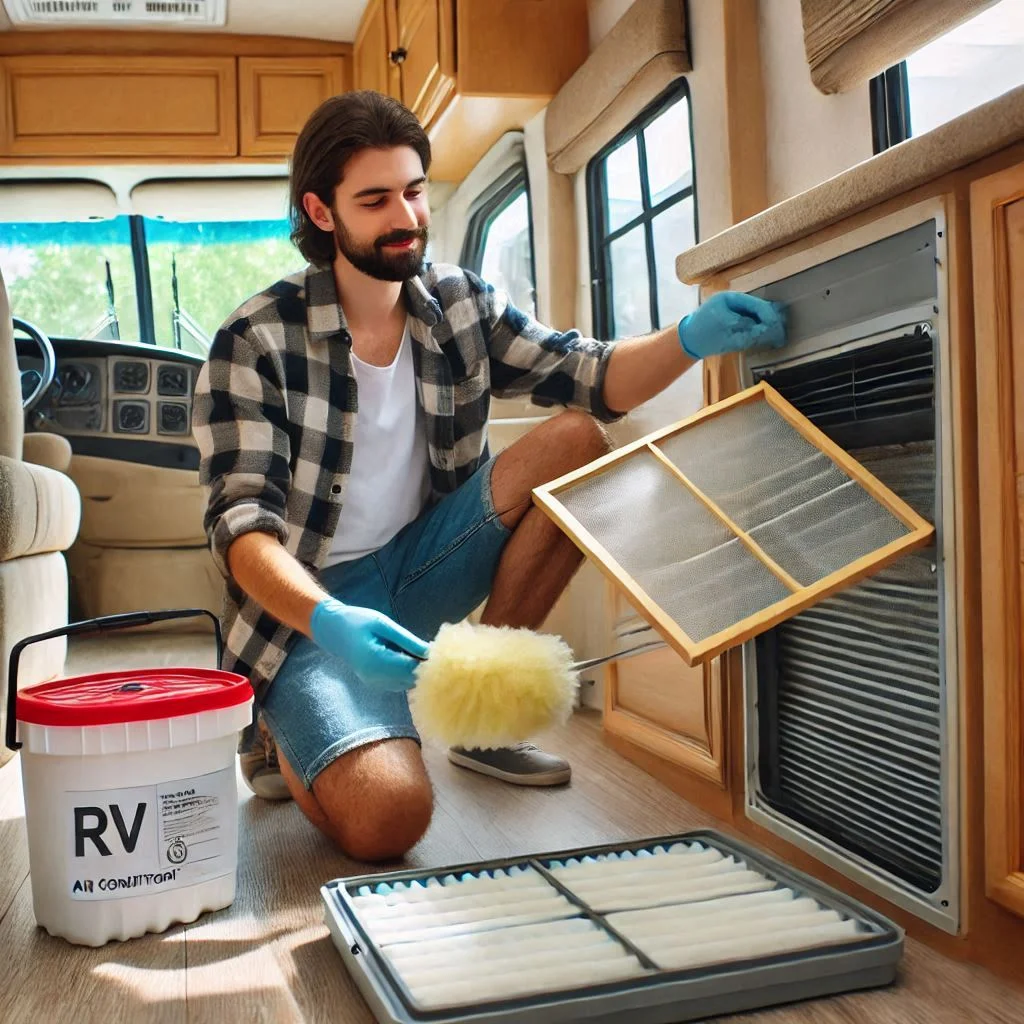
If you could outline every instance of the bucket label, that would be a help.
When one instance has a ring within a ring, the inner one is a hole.
[[[75,900],[105,900],[138,896],[189,886],[235,871],[236,810],[235,765],[203,776],[117,790],[73,791],[63,793],[68,872],[67,892]]]

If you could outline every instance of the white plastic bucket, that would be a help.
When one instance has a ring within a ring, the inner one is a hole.
[[[175,668],[113,672],[75,677],[30,688],[17,693],[16,716],[8,712],[8,745],[17,747],[13,733],[19,734],[35,921],[53,935],[91,947],[165,929],[174,923],[194,921],[202,912],[223,909],[233,901],[236,883],[238,822],[235,759],[238,732],[251,721],[252,689],[245,677],[215,670]],[[137,623],[102,624],[127,617],[114,616],[68,627],[70,633]],[[23,640],[15,649],[9,681],[13,693],[19,649],[48,635]],[[145,621],[188,614],[153,613]]]

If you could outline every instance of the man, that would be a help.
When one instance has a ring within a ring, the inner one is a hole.
[[[442,622],[460,620],[486,599],[482,623],[537,628],[581,562],[577,549],[530,501],[533,488],[592,461],[611,447],[598,420],[611,421],[653,396],[705,354],[785,341],[783,325],[773,305],[740,294],[717,295],[678,326],[622,343],[604,343],[545,328],[513,307],[505,296],[459,267],[426,264],[430,144],[414,116],[398,102],[373,92],[355,92],[329,99],[310,117],[294,147],[290,185],[294,241],[311,265],[246,302],[218,332],[196,387],[194,421],[203,482],[211,487],[206,525],[215,559],[227,580],[224,667],[252,678],[263,722],[243,743],[243,770],[254,791],[273,797],[292,796],[309,819],[355,859],[374,861],[401,856],[422,836],[432,816],[432,793],[406,699],[416,665]],[[568,764],[528,744],[508,751],[450,751],[454,763],[512,782],[549,785],[568,780]],[[492,459],[487,453],[486,428],[490,396],[530,395],[539,404],[569,406]]]

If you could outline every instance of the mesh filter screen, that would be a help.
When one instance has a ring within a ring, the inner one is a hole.
[[[906,504],[836,446],[764,382],[678,426],[660,432],[535,492],[536,501],[615,582],[690,664],[705,660],[770,628],[844,586],[852,584],[929,541],[935,530]]]
[[[911,530],[822,452],[797,432],[766,402],[753,402],[737,407],[727,415],[708,419],[661,443],[660,447],[690,481],[720,507],[743,530],[747,531],[760,547],[799,583],[807,587],[880,547],[907,535]]]
[[[605,548],[611,556],[693,640],[702,640],[788,596],[789,590],[702,504],[651,454],[644,453],[580,484],[561,496],[566,508]]]

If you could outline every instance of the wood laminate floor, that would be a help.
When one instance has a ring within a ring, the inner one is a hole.
[[[0,769],[0,1022],[223,1024],[230,1022],[328,1022],[369,1024],[373,1019],[345,970],[323,922],[319,888],[326,880],[367,871],[340,854],[310,826],[292,804],[269,804],[253,797],[239,779],[240,849],[236,900],[230,908],[160,934],[89,950],[46,935],[34,922],[19,764],[18,757]],[[670,833],[717,824],[603,745],[598,715],[583,712],[544,742],[573,760],[575,775],[569,788],[524,790],[482,778],[450,765],[440,749],[425,751],[437,794],[437,811],[429,832],[408,858],[408,865],[429,867]],[[887,988],[781,1007],[718,1020],[754,1024],[982,1024],[1024,1024],[1024,994],[977,967],[947,959],[908,939],[898,982]],[[182,636],[89,640],[73,645],[67,674],[147,664],[213,664],[211,641]]]

